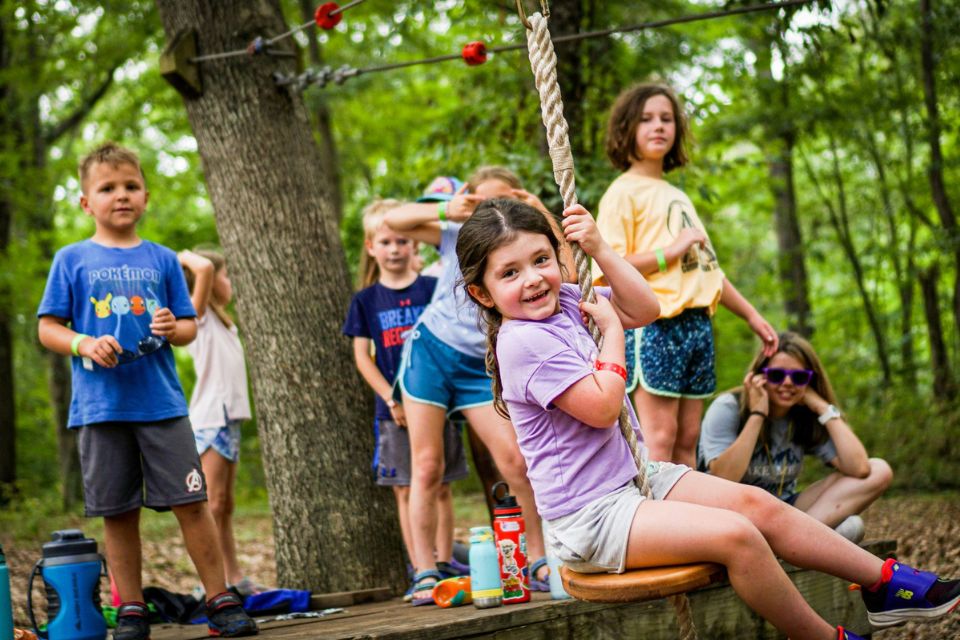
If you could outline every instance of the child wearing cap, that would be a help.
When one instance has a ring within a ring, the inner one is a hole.
[[[432,603],[431,590],[441,576],[433,556],[436,520],[436,499],[444,475],[443,444],[444,424],[448,415],[460,411],[490,451],[499,470],[520,502],[526,523],[529,558],[534,559],[530,572],[532,588],[545,590],[544,548],[540,523],[526,469],[512,425],[495,411],[486,362],[486,336],[479,328],[476,308],[456,284],[461,276],[456,254],[456,243],[461,225],[485,196],[467,193],[467,187],[454,178],[441,177],[434,180],[418,201],[397,207],[385,215],[387,226],[408,237],[437,246],[443,266],[435,294],[406,341],[398,379],[402,394],[411,445],[412,471],[409,507],[415,574],[414,605]]]

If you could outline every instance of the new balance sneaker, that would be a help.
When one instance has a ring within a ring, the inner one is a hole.
[[[861,587],[861,594],[867,609],[869,622],[876,628],[882,628],[912,620],[929,620],[943,616],[955,609],[960,602],[960,580],[943,580],[933,573],[921,571],[900,563],[891,558],[884,563],[881,574],[881,580],[872,587]]]
[[[148,619],[149,612],[146,604],[142,602],[133,601],[122,603],[118,609],[116,627],[113,634],[113,640],[150,640],[150,627]]]
[[[845,630],[843,626],[838,626],[838,640],[864,640],[862,637],[849,631]]]
[[[259,630],[254,620],[252,620],[244,610],[240,598],[235,594],[228,591],[211,598],[206,605],[206,612],[208,620],[209,636],[234,637],[256,635]]]

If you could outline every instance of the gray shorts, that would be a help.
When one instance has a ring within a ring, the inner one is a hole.
[[[625,569],[626,553],[630,530],[637,509],[644,498],[632,481],[622,487],[598,499],[577,511],[547,522],[547,543],[553,556],[558,558],[571,570],[582,573],[622,573]],[[662,500],[684,474],[691,470],[688,466],[664,462],[647,462],[647,477],[653,499]]]
[[[399,427],[393,420],[378,419],[375,424],[377,443],[372,466],[376,476],[376,484],[383,486],[409,486],[411,482],[411,452],[408,429]],[[443,482],[448,483],[468,477],[468,469],[463,444],[461,422],[446,421],[443,438],[445,467]]]
[[[78,446],[84,489],[85,512],[87,516],[114,516],[145,506],[158,511],[165,511],[172,507],[206,500],[206,486],[189,419],[185,416],[152,423],[132,422],[110,422],[84,426],[79,429]]]

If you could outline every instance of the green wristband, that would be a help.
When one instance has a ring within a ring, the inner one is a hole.
[[[658,268],[661,273],[667,271],[668,267],[664,252],[662,248],[657,248],[654,253],[657,259]]]
[[[91,337],[81,333],[77,333],[74,337],[71,343],[71,353],[75,356],[80,356],[78,349],[80,342],[84,339]]]
[[[440,201],[438,204],[438,208],[437,212],[438,218],[441,222],[447,222],[447,217],[446,213],[447,211],[448,201]]]

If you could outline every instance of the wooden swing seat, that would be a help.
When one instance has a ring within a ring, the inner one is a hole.
[[[713,563],[697,563],[693,564],[630,570],[620,574],[600,573],[588,574],[575,572],[563,566],[560,570],[563,585],[568,594],[577,599],[596,603],[612,603],[635,602],[658,599],[687,592],[721,581],[726,577],[725,568],[721,565]]]

